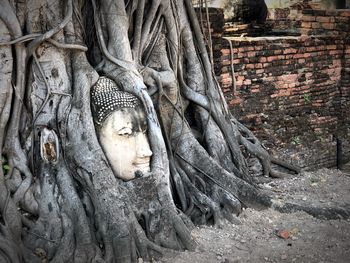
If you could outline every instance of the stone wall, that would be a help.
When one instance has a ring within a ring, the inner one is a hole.
[[[336,166],[337,162],[337,140],[342,143],[342,150],[345,161],[350,159],[350,60],[350,41],[349,37],[350,11],[311,11],[304,10],[300,30],[303,35],[298,37],[284,37],[230,38],[233,46],[233,57],[232,62],[234,67],[236,80],[236,89],[233,93],[230,49],[227,41],[222,42],[221,70],[220,81],[232,113],[254,132],[270,151],[274,155],[293,163],[311,169]]]

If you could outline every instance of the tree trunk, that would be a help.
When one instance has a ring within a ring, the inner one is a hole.
[[[52,262],[129,262],[161,255],[165,249],[194,249],[196,244],[190,233],[193,224],[220,224],[225,220],[235,221],[243,206],[268,207],[272,205],[271,197],[256,186],[251,177],[244,153],[248,153],[261,160],[264,175],[284,175],[271,169],[271,159],[254,135],[230,115],[219,86],[212,72],[202,35],[190,1],[154,0],[135,0],[81,1],[63,0],[17,1],[1,0],[0,16],[1,93],[0,100],[0,150],[3,168],[0,173],[0,262],[38,262],[45,260]],[[101,76],[108,77],[125,91],[134,94],[143,104],[147,118],[149,142],[153,153],[149,175],[126,182],[115,176],[99,142],[90,107],[90,91]]]

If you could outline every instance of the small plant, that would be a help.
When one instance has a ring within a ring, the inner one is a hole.
[[[304,99],[304,102],[307,103],[311,101],[311,97],[310,94],[305,94],[303,95]]]
[[[2,168],[4,175],[6,175],[10,169],[10,166],[9,166],[7,158],[5,156],[1,156],[1,160]]]
[[[292,138],[292,142],[290,142],[294,145],[296,145],[300,144],[300,137],[298,136],[296,136]]]
[[[319,182],[319,179],[315,177],[311,177],[310,180],[311,183],[313,184]]]

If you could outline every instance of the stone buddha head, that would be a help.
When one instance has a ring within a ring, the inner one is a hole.
[[[126,181],[139,177],[150,171],[150,160],[152,155],[147,136],[147,125],[145,113],[141,102],[133,95],[124,91],[120,90],[114,81],[105,77],[100,77],[96,84],[92,87],[91,94],[91,104],[94,121],[99,141],[101,146],[116,177],[120,178]]]

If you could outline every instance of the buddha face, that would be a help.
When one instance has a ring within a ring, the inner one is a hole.
[[[112,168],[115,175],[120,178],[127,181],[141,176],[150,171],[150,159],[152,155],[152,152],[149,146],[146,132],[147,130],[147,124],[144,112],[142,108],[139,106],[135,108],[122,108],[114,111],[106,118],[101,127],[99,133],[99,141]]]

